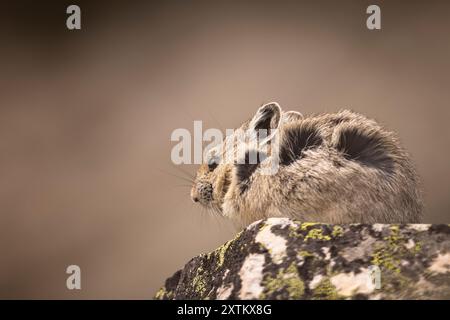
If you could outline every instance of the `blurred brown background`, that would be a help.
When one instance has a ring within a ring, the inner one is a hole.
[[[426,187],[427,223],[450,222],[449,178],[450,98],[450,6],[444,1],[309,1],[171,1],[149,2],[75,1],[82,9],[82,31],[66,30],[66,7],[73,2],[57,1],[2,1],[0,27],[0,298],[151,298],[163,281],[193,256],[213,249],[233,236],[234,230],[228,222],[210,216],[191,202],[186,183],[172,175],[182,175],[170,161],[170,134],[176,128],[192,128],[194,120],[204,120],[204,127],[232,128],[250,116],[261,103],[276,100],[286,109],[294,109],[305,113],[333,111],[347,107],[375,118],[397,132],[412,155]],[[382,12],[382,31],[369,31],[366,27],[366,9],[369,4],[380,4]],[[65,268],[71,264],[80,265],[82,272],[82,291],[67,291]],[[184,166],[183,170],[194,172],[196,166]]]

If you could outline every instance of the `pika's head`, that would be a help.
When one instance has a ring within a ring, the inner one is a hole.
[[[237,129],[231,134],[226,136],[222,143],[212,148],[205,153],[204,162],[200,167],[191,190],[191,197],[193,201],[200,204],[208,209],[221,213],[227,193],[231,192],[236,180],[243,180],[238,176],[249,174],[249,171],[255,170],[258,165],[262,160],[259,156],[263,153],[256,152],[256,161],[254,164],[249,158],[249,154],[255,151],[255,145],[248,142],[256,137],[257,142],[256,148],[261,149],[264,147],[270,148],[271,141],[274,137],[281,123],[297,119],[302,116],[297,112],[292,112],[282,113],[280,106],[277,103],[273,102],[264,105],[259,108],[251,119],[246,121]]]

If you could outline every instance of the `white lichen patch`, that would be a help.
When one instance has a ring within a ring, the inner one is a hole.
[[[305,257],[300,254],[297,254],[296,258],[297,260],[296,265],[299,267],[303,266],[303,265],[305,261]]]
[[[382,232],[383,230],[383,229],[388,225],[384,224],[377,223],[372,225],[372,229],[377,232]]]
[[[226,269],[223,276],[222,275],[222,280],[226,280],[225,279],[229,273],[231,271],[228,269]]]
[[[327,261],[331,259],[331,253],[329,248],[327,247],[322,247],[321,249],[325,256],[324,259],[325,260]]]
[[[368,237],[368,238],[362,241],[358,246],[354,247],[349,247],[342,250],[341,256],[347,260],[349,262],[351,262],[358,259],[362,259],[368,256],[370,256],[370,254],[373,250],[373,247],[376,241],[376,239],[372,237]]]
[[[410,265],[410,262],[406,260],[401,260],[400,264],[402,267],[406,267]]]
[[[415,247],[415,243],[413,239],[409,239],[407,243],[405,245],[406,248],[409,249],[409,250],[414,248]]]
[[[431,227],[431,224],[408,224],[408,228],[417,231],[421,232],[426,231]]]
[[[233,283],[223,286],[225,285],[223,285],[217,289],[216,296],[218,301],[219,300],[225,300],[229,298],[231,294],[234,287]]]
[[[314,277],[309,284],[309,288],[313,290],[313,289],[317,288],[317,287],[321,282],[323,278],[323,276],[319,274],[320,275],[315,275]]]
[[[446,273],[450,272],[450,253],[445,253],[447,254],[439,254],[433,261],[428,270],[435,273]]]
[[[260,224],[262,220],[258,220],[253,222],[249,225],[248,225],[246,229],[248,230],[252,230],[253,229],[258,225]]]
[[[335,259],[332,259],[330,263],[330,267],[333,268],[336,264],[336,263]]]
[[[336,289],[338,294],[347,297],[349,297],[359,293],[362,294],[368,294],[372,293],[375,289],[375,285],[372,281],[370,275],[370,270],[363,268],[360,273],[355,274],[354,272],[348,273],[341,273],[331,277],[330,281],[334,285]]]
[[[284,228],[288,226],[297,227],[297,226],[291,219],[287,218],[271,217],[266,220],[267,225],[273,226],[276,225],[282,227],[280,228]]]
[[[241,281],[241,289],[239,295],[239,299],[258,299],[264,289],[261,285],[263,278],[263,271],[265,260],[264,254],[250,254],[245,260],[239,272],[239,274]]]
[[[273,233],[271,229],[270,225],[266,225],[259,231],[255,238],[256,243],[260,243],[268,250],[272,260],[275,264],[280,264],[286,256],[287,242],[284,238]]]

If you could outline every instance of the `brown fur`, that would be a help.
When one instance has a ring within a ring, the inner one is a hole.
[[[407,154],[400,144],[395,134],[384,129],[374,121],[354,112],[346,110],[331,114],[314,115],[305,117],[296,112],[282,112],[276,102],[262,106],[251,121],[246,121],[241,128],[248,129],[257,122],[259,126],[268,126],[278,129],[281,163],[277,173],[272,175],[262,175],[260,165],[238,165],[231,163],[219,163],[215,168],[202,165],[198,171],[196,180],[191,192],[192,198],[208,208],[212,209],[233,220],[239,225],[245,226],[256,220],[276,216],[291,217],[306,221],[330,223],[416,223],[421,221],[423,207],[418,178]]]

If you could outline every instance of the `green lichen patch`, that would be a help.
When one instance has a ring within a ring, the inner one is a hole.
[[[390,228],[390,235],[384,238],[385,242],[383,245],[379,246],[373,251],[371,263],[385,269],[396,272],[396,273],[400,273],[400,254],[403,249],[404,238],[399,234],[399,227],[396,225],[392,225]]]
[[[412,250],[412,251],[415,255],[419,254],[422,250],[422,244],[421,242],[417,242]]]
[[[308,251],[302,250],[298,252],[298,255],[305,258],[309,257],[313,257],[316,256],[312,253]]]
[[[275,277],[271,276],[267,276],[263,283],[265,290],[261,296],[261,299],[272,299],[277,298],[277,292],[287,292],[289,299],[301,299],[304,294],[304,283],[300,277],[297,270],[295,263],[290,264],[286,269],[280,269]]]
[[[268,226],[270,226],[265,222],[261,222],[258,229],[261,230]]]
[[[314,228],[316,229],[311,229],[305,237],[304,240],[307,241],[310,239],[327,241],[331,240],[331,237],[329,235],[325,235],[323,234],[323,230],[320,228]]]
[[[337,225],[333,227],[332,236],[336,238],[337,237],[341,237],[344,233],[344,229],[340,226]]]
[[[192,280],[192,285],[195,293],[199,295],[201,297],[203,297],[206,291],[206,281],[204,271],[202,267],[199,267],[197,270],[195,275]]]
[[[242,230],[231,240],[228,241],[222,245],[212,252],[207,255],[209,257],[215,256],[217,258],[216,269],[218,269],[222,267],[225,261],[225,256],[228,251],[233,245],[236,241],[238,239],[239,239],[242,234]]]
[[[391,249],[382,247],[378,249],[373,253],[371,262],[375,265],[382,267],[383,267],[388,270],[394,271],[398,273],[400,272],[400,268],[399,265],[400,261],[399,259],[395,257],[395,253]]]
[[[330,241],[333,238],[337,238],[343,236],[344,231],[343,227],[339,226],[334,226],[331,232],[329,226],[330,225],[315,223],[308,222],[306,223],[301,223],[298,228],[290,227],[289,233],[289,237],[296,238],[300,238],[306,241],[311,239],[312,240]]]
[[[401,234],[399,225],[392,225],[390,228],[390,234],[382,239],[385,241],[383,245],[378,245],[375,249],[371,257],[372,264],[377,265],[387,270],[397,273],[401,273],[401,260],[404,258],[413,258],[422,251],[422,243],[418,241],[411,249],[407,249],[406,242],[407,244],[407,239]]]
[[[223,245],[219,247],[216,251],[217,256],[218,260],[217,266],[218,268],[222,267],[223,264],[225,260],[225,255],[227,251],[232,243],[232,241],[228,241]]]
[[[167,291],[165,287],[160,288],[162,289],[157,290],[159,291],[155,294],[155,299],[161,300],[164,299],[172,299],[173,293],[174,292],[171,292]]]
[[[333,300],[342,299],[342,298],[338,293],[335,286],[331,283],[330,279],[327,277],[322,280],[313,291],[313,299],[322,300]]]
[[[300,228],[301,231],[305,231],[309,229],[309,228],[314,226],[319,224],[317,223],[305,222],[307,223],[301,223]]]

